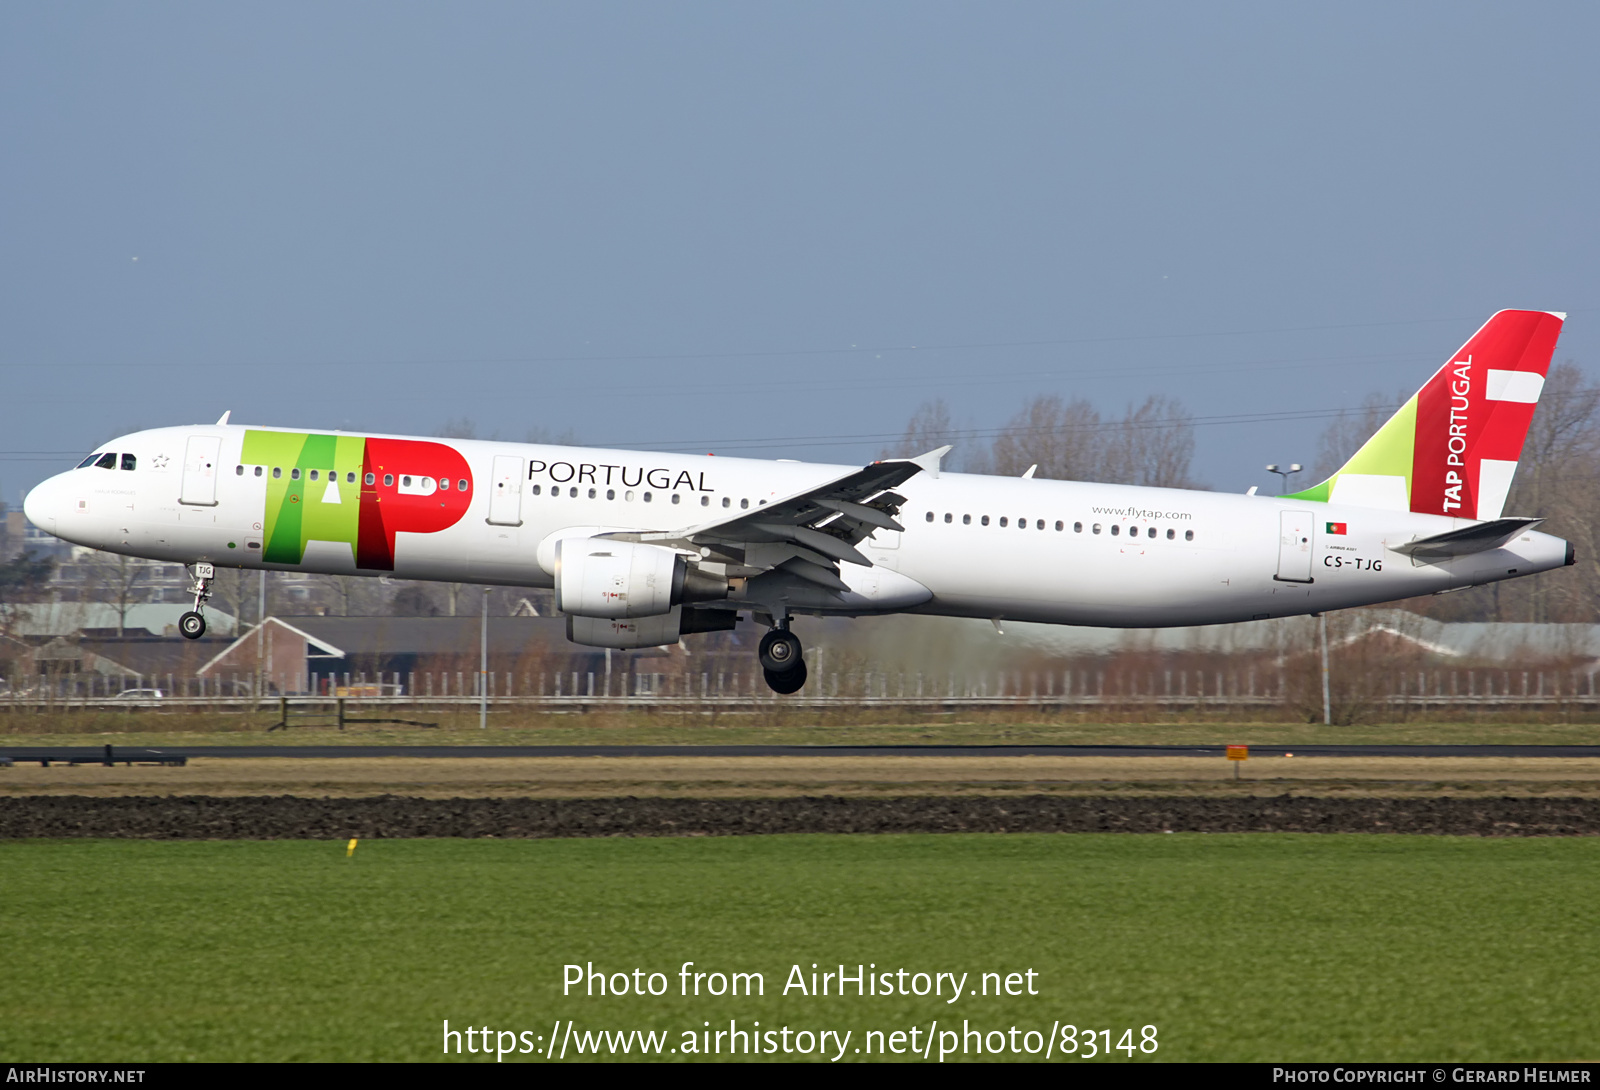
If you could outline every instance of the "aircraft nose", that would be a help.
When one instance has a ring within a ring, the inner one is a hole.
[[[59,513],[60,480],[59,476],[50,478],[36,486],[25,497],[23,506],[26,517],[34,526],[53,534],[56,530],[56,520]]]

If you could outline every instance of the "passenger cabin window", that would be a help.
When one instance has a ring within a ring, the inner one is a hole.
[[[448,491],[452,485],[449,478],[440,478],[438,483],[440,491]],[[538,494],[536,490],[534,494]]]
[[[701,495],[701,506],[710,506],[710,497],[706,495]]]
[[[1101,524],[1093,524],[1092,529],[1092,533],[1095,535],[1099,535],[1102,530]]]
[[[540,484],[536,484],[531,487],[531,494],[537,496],[541,494],[542,488]]]
[[[346,483],[354,484],[356,480],[356,474],[352,471],[346,473]]]
[[[309,471],[309,481],[317,481],[319,478],[319,471],[314,469]]]
[[[1009,525],[1007,517],[1003,516],[999,518],[998,524],[1001,528],[1005,528]]]
[[[1187,530],[1185,533],[1185,541],[1194,541],[1194,532],[1191,530]]]
[[[749,503],[748,499],[741,498],[740,505],[741,509],[746,509],[749,507]]]
[[[282,471],[281,467],[273,467],[272,472],[272,477],[279,480],[282,476]]]
[[[676,493],[672,494],[671,502],[674,504],[679,504],[681,501],[681,496]]]
[[[241,464],[236,466],[236,476],[243,476],[245,467]]]
[[[988,526],[990,523],[990,517],[986,515],[981,517],[980,522],[982,526]]]
[[[264,467],[260,466],[256,466],[254,469],[254,476],[259,478],[263,476]]]
[[[94,464],[97,468],[112,469],[116,469],[117,454],[108,452],[100,457]]]
[[[934,522],[935,518],[934,512],[930,511],[926,513],[926,521],[930,523]]]
[[[1075,533],[1081,533],[1083,529],[1083,525],[1081,522],[1082,521],[1073,523],[1073,529]]]
[[[1176,534],[1174,529],[1169,528],[1166,532],[1166,537],[1169,541],[1175,539]]]
[[[1110,528],[1110,532],[1112,536],[1120,536],[1120,526],[1117,524],[1112,524]]]
[[[458,490],[464,492],[468,491],[468,481],[465,479],[459,479],[457,483],[458,485]]]
[[[301,477],[301,470],[297,467],[291,469],[291,480],[299,480]]]
[[[1055,523],[1055,531],[1060,532],[1064,530],[1064,522],[1058,519]]]
[[[384,487],[392,487],[394,483],[394,474],[385,474],[383,480]]]
[[[722,497],[722,507],[727,508],[731,506],[731,497]]]
[[[962,517],[962,525],[971,525],[971,518],[970,514],[964,514]]]
[[[371,486],[375,484],[375,474],[368,472],[364,474],[364,485]]]

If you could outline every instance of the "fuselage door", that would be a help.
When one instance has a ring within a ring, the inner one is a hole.
[[[524,461],[520,456],[504,455],[494,457],[488,523],[493,525],[514,526],[521,525],[520,507]]]
[[[1282,511],[1280,515],[1280,544],[1276,579],[1283,581],[1307,583],[1313,582],[1312,572],[1313,516],[1311,512],[1299,511]]]
[[[193,436],[188,438],[181,485],[180,502],[187,505],[212,506],[217,505],[216,492],[218,462],[220,457],[221,438],[216,436]]]

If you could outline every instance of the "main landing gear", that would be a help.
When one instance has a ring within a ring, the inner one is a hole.
[[[202,612],[205,601],[211,596],[210,585],[215,576],[213,564],[200,562],[192,566],[193,582],[188,589],[194,596],[194,609],[181,615],[178,622],[178,627],[181,635],[192,640],[200,638],[206,632],[206,623]]]
[[[802,656],[803,648],[798,638],[788,630],[787,622],[783,621],[766,633],[759,646],[758,655],[766,683],[774,691],[781,694],[790,694],[799,690],[807,680],[807,668]]]

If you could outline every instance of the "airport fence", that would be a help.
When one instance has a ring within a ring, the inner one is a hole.
[[[768,690],[757,668],[664,673],[555,671],[521,675],[512,672],[436,671],[322,678],[305,691],[285,691],[248,675],[178,677],[170,674],[124,678],[77,675],[0,689],[0,712],[141,709],[229,713],[332,706],[339,700],[348,708],[466,709],[486,702],[493,711],[516,708],[545,712],[621,709],[750,711],[777,705],[816,708],[891,707],[934,709],[1123,709],[1227,711],[1320,704],[1320,681],[1314,693],[1303,679],[1285,672],[1251,669],[1112,671],[1091,668],[939,674],[898,671],[814,672],[803,690],[783,697]],[[1393,712],[1486,709],[1600,710],[1594,672],[1581,669],[1400,669],[1352,688],[1351,679],[1341,679],[1334,702],[1356,703]]]

